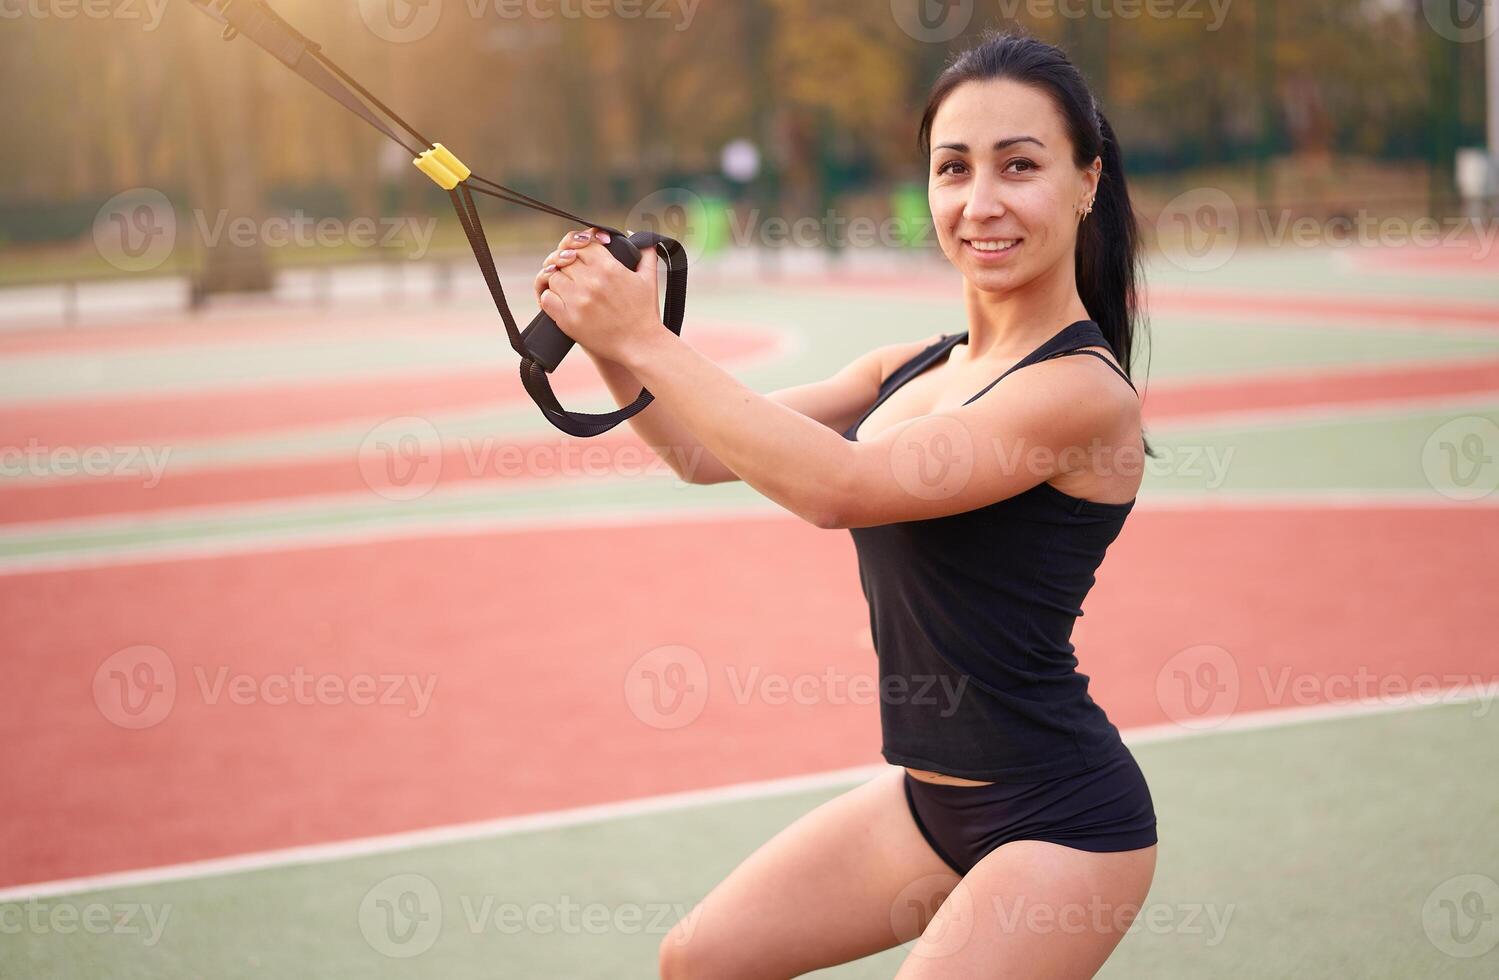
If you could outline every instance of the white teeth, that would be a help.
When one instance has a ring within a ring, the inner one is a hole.
[[[969,243],[977,250],[987,252],[999,252],[1007,250],[1011,248],[1018,243],[1016,240],[1007,240],[1003,241],[970,241]]]

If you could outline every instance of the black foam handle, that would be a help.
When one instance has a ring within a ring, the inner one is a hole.
[[[541,311],[521,333],[522,340],[532,359],[548,373],[553,372],[574,346],[576,342],[563,332],[547,313]],[[640,248],[622,234],[611,234],[611,240],[605,247],[622,264],[633,271],[638,269],[642,256]]]

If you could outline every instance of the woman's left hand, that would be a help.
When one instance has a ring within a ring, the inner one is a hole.
[[[568,235],[569,249],[575,253],[567,262],[558,261],[554,270],[542,274],[547,277],[540,298],[542,308],[568,336],[595,354],[617,362],[632,344],[649,338],[655,330],[665,329],[660,319],[657,292],[657,257],[654,249],[644,250],[639,268],[632,271],[615,259],[603,244],[609,240],[608,233],[594,229]]]

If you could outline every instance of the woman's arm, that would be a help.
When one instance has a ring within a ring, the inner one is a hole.
[[[925,340],[884,346],[864,354],[827,379],[774,391],[765,397],[841,434],[877,397],[880,385],[891,370],[939,340],[939,334]],[[703,443],[658,399],[628,421],[638,436],[654,450],[685,483],[709,485],[740,480],[739,475],[705,447]],[[619,406],[629,405],[638,395],[642,384],[628,367],[589,350],[589,355]]]
[[[890,426],[868,441],[850,442],[838,433],[756,393],[659,325],[653,334],[642,336],[621,356],[624,363],[713,455],[759,492],[810,523],[826,529],[872,526],[936,518],[973,510],[1016,495],[1062,473],[1125,463],[1108,455],[1111,434],[1138,423],[1139,404],[1129,389],[1115,383],[1107,367],[1091,358],[1057,358],[1020,371],[969,405],[931,413]]]
[[[776,390],[767,398],[841,433],[876,399],[881,382],[895,368],[940,339],[940,333],[922,341],[887,345],[864,354],[826,380]],[[634,431],[685,482],[704,486],[739,480],[739,475],[706,449],[700,440],[658,399],[628,421]],[[623,407],[633,403],[643,385],[628,367],[585,347],[618,406]],[[588,244],[569,234],[546,260],[545,267],[534,283],[538,301],[545,291],[552,271],[568,266],[576,257],[576,250]]]
[[[650,253],[632,273],[602,248],[584,246],[566,269],[555,270],[541,299],[543,308],[578,343],[624,365],[707,451],[762,494],[813,525],[825,528],[861,527],[935,518],[972,510],[1017,495],[1056,475],[1092,467],[1124,424],[1138,417],[1139,405],[1131,389],[1114,383],[1111,369],[1094,358],[1055,358],[1032,366],[968,404],[894,424],[868,441],[851,442],[824,424],[752,391],[660,324],[655,255]]]

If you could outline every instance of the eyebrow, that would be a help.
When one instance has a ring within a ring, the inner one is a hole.
[[[1044,149],[1046,145],[1037,138],[1030,136],[1015,136],[996,142],[993,147],[995,152],[1001,152],[1017,144],[1028,142],[1033,143]],[[945,143],[939,145],[934,149],[948,149],[965,154],[969,152],[970,148],[966,143]]]

